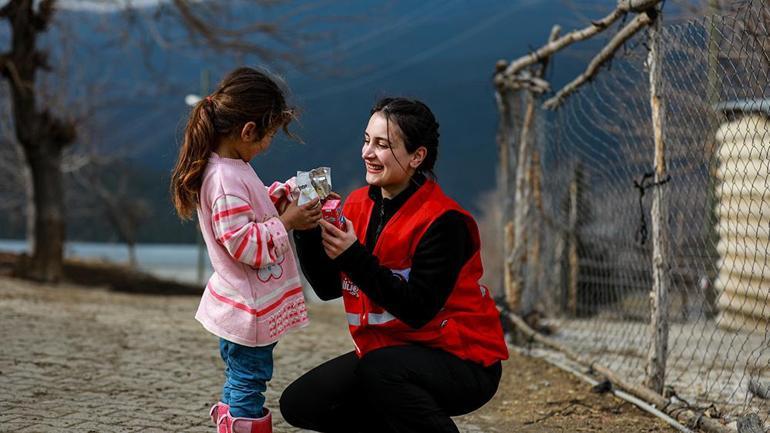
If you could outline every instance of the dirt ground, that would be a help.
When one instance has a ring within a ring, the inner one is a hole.
[[[221,361],[218,356],[216,338],[206,332],[193,318],[198,299],[192,296],[160,296],[123,294],[97,288],[68,285],[53,287],[0,277],[0,432],[214,432],[206,413],[209,407],[217,398],[222,379]],[[478,412],[455,419],[462,432],[669,432],[674,430],[629,404],[608,395],[592,394],[587,384],[540,360],[513,353],[504,366],[503,381],[495,398]],[[275,408],[281,390],[305,371],[321,362],[352,349],[340,304],[310,304],[311,326],[287,336],[277,345],[275,375],[267,394],[268,406]],[[276,410],[274,432],[301,432],[287,425]]]

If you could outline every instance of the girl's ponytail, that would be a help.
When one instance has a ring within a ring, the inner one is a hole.
[[[201,188],[204,171],[216,140],[216,132],[213,120],[213,100],[207,97],[196,104],[189,118],[185,129],[183,142],[171,179],[171,192],[173,203],[179,216],[183,219],[191,219],[198,202],[198,195]]]
[[[287,105],[285,95],[286,91],[281,81],[267,73],[253,68],[243,67],[234,70],[224,78],[214,93],[197,103],[193,109],[185,129],[183,142],[171,179],[171,194],[173,203],[181,219],[191,219],[198,204],[204,174],[210,155],[214,150],[220,137],[237,134],[247,122],[255,122],[258,128],[258,139],[262,139],[267,133],[282,128],[287,135],[293,137],[286,128],[295,116],[295,110]]]

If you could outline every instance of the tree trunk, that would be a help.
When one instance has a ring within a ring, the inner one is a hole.
[[[57,145],[52,145],[42,152],[27,153],[27,160],[31,171],[33,192],[33,200],[35,208],[34,217],[34,225],[35,235],[31,261],[26,270],[26,276],[32,279],[41,281],[54,282],[58,281],[62,274],[64,234],[64,207],[61,166],[61,150]]]
[[[34,184],[31,171],[28,164],[19,169],[23,171],[23,176],[26,203],[24,208],[25,210],[25,232],[27,243],[27,250],[31,252],[35,250],[35,216],[36,214],[34,200]],[[21,147],[19,147],[20,161],[25,161],[26,157]]]
[[[64,230],[64,208],[61,166],[62,150],[75,140],[75,129],[71,122],[61,121],[45,109],[40,110],[37,103],[36,72],[46,68],[46,55],[37,49],[37,35],[45,31],[55,11],[55,0],[10,0],[0,10],[0,17],[8,21],[11,28],[10,52],[0,54],[0,73],[8,83],[11,91],[14,125],[17,138],[24,152],[31,179],[32,201],[34,208],[33,217],[34,237],[31,262],[22,264],[21,275],[40,281],[54,282],[60,279],[62,273]]]
[[[128,264],[131,269],[136,269],[138,264],[136,256],[136,252],[135,243],[134,241],[127,241],[126,244],[128,251]]]

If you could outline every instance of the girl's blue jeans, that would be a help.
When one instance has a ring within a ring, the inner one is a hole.
[[[225,365],[225,381],[222,394],[222,402],[230,405],[230,412],[233,417],[258,418],[262,417],[265,398],[263,394],[266,390],[267,382],[272,378],[273,370],[273,358],[272,354],[276,343],[267,346],[255,347],[249,347],[237,344],[220,338],[220,353]]]

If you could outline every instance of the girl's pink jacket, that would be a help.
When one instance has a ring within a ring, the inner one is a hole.
[[[222,158],[213,152],[206,167],[199,199],[198,218],[214,272],[208,282],[195,317],[210,332],[229,341],[252,347],[268,345],[277,341],[281,335],[291,329],[304,326],[309,322],[297,267],[286,229],[278,218],[277,208],[285,206],[294,186],[293,179],[284,183],[275,183],[267,189],[249,164],[239,159]]]

